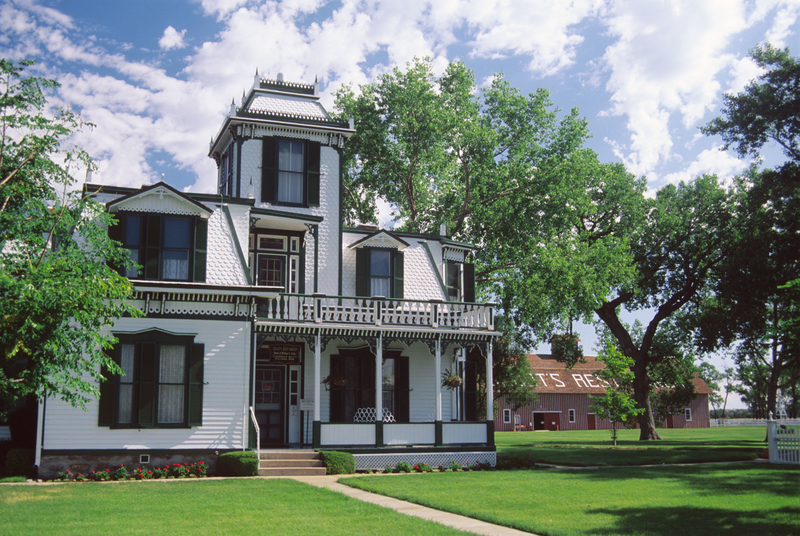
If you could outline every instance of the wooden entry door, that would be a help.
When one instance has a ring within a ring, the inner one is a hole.
[[[589,430],[595,430],[596,428],[596,415],[594,414],[590,414],[588,415],[587,428]]]
[[[256,404],[256,417],[259,423],[261,444],[285,444],[285,379],[284,375],[285,367],[281,366],[258,366],[256,372],[256,388],[255,392]]]

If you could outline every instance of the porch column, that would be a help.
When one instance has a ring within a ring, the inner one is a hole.
[[[321,383],[321,337],[319,331],[315,336],[314,365],[314,409],[313,420],[317,422],[321,420],[320,413],[320,401],[321,391],[320,387]]]
[[[486,371],[486,413],[487,435],[487,445],[494,446],[494,425],[493,418],[494,414],[493,391],[493,339],[490,338],[487,344]]]
[[[441,382],[442,371],[441,370],[441,339],[437,338],[435,342],[435,368],[434,379],[435,387],[434,391],[435,395],[435,408],[434,421],[442,421],[442,405]]]
[[[494,410],[493,403],[493,371],[492,367],[493,363],[493,341],[491,338],[487,344],[486,371],[486,407],[487,411],[486,416],[486,421],[493,421]]]
[[[437,336],[435,343],[435,371],[434,376],[435,410],[434,417],[435,439],[435,446],[441,446],[443,442],[442,409],[441,376],[441,336]]]
[[[314,405],[312,429],[312,444],[315,449],[321,447],[321,428],[320,405],[321,365],[321,334],[317,331],[314,342],[314,386],[313,390],[314,396]]]
[[[383,446],[383,415],[382,392],[382,372],[383,350],[383,342],[382,331],[378,335],[376,352],[375,357],[375,406],[376,414],[375,427],[376,447]]]

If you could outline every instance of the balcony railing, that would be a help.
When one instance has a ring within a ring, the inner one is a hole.
[[[291,294],[280,294],[278,297],[259,306],[257,316],[261,321],[330,324],[349,324],[383,326],[420,327],[489,330],[494,330],[494,303],[485,304],[454,302],[409,300],[375,297],[369,298],[361,297]]]

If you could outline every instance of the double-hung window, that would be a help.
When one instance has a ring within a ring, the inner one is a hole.
[[[231,144],[222,156],[219,163],[219,184],[218,193],[229,196],[233,196],[234,190],[233,161],[233,144]]]
[[[403,252],[392,249],[374,248],[358,248],[356,252],[356,292],[358,296],[382,297],[399,299],[403,298],[404,281]]]
[[[286,139],[268,137],[263,139],[262,152],[262,172],[261,201],[285,205],[306,206],[316,206],[320,204],[320,144],[306,140]]]
[[[205,282],[207,231],[207,220],[199,217],[162,214],[130,213],[121,213],[117,215],[120,224],[109,228],[111,238],[121,241],[132,261],[141,266],[141,270],[134,268],[124,269],[124,276],[135,279]]]
[[[120,343],[113,349],[113,358],[122,371],[121,375],[113,375],[104,370],[106,381],[101,384],[99,425],[124,428],[167,427],[188,427],[202,424],[202,398],[204,345],[193,343],[193,336],[168,334],[157,329],[146,333],[131,335],[117,333]]]
[[[474,302],[475,298],[474,283],[474,265],[470,263],[465,263],[447,260],[445,263],[445,284],[448,301],[469,302]]]

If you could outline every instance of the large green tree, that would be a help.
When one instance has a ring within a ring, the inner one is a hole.
[[[483,295],[499,301],[501,310],[514,324],[509,337],[524,336],[529,344],[549,338],[578,318],[590,322],[595,314],[608,326],[623,353],[634,360],[634,396],[644,412],[640,420],[643,439],[657,438],[650,398],[649,368],[671,355],[653,348],[660,324],[696,297],[725,253],[724,241],[730,210],[728,194],[713,177],[701,177],[691,183],[665,187],[653,198],[645,197],[646,181],[629,174],[621,164],[600,164],[596,154],[584,147],[588,128],[575,109],[562,116],[543,89],[525,97],[498,75],[487,88],[477,89],[471,72],[461,64],[451,64],[442,77],[434,77],[428,61],[415,61],[404,71],[397,69],[355,92],[347,88],[337,95],[337,108],[343,117],[354,116],[357,134],[348,143],[346,188],[351,218],[375,217],[370,201],[377,193],[394,205],[400,226],[411,231],[436,232],[443,221],[452,236],[480,245],[475,256],[477,285]],[[621,307],[653,313],[637,341],[619,319]]]
[[[118,372],[118,367],[102,352],[114,343],[113,336],[100,334],[102,329],[124,314],[137,314],[125,301],[133,291],[129,281],[110,268],[106,261],[126,265],[130,262],[124,250],[108,238],[106,226],[115,222],[101,205],[71,189],[76,166],[92,166],[85,151],[68,144],[70,134],[86,125],[70,109],[59,109],[47,115],[45,92],[58,87],[57,81],[28,76],[23,71],[34,62],[26,61],[15,63],[0,59],[0,262],[0,398],[13,401],[25,396],[57,396],[80,407],[98,392],[94,379],[100,379],[100,364]]]
[[[346,222],[375,220],[378,195],[392,205],[398,230],[437,233],[442,222],[451,237],[481,245],[476,254],[478,291],[486,298],[494,293],[495,275],[519,262],[502,239],[517,224],[511,215],[532,200],[537,203],[550,194],[548,177],[559,177],[564,162],[577,152],[588,153],[580,147],[587,136],[586,124],[574,110],[562,117],[544,89],[525,96],[497,74],[487,88],[477,88],[473,73],[461,63],[451,63],[443,75],[436,77],[428,60],[414,60],[404,70],[397,68],[357,91],[346,87],[337,94],[336,109],[343,119],[354,117],[356,132],[345,147],[344,207]],[[523,403],[530,400],[533,385],[524,354],[512,348],[524,347],[510,322],[509,329],[495,365],[496,394]]]
[[[764,73],[748,84],[742,93],[725,95],[722,114],[701,129],[706,135],[720,135],[724,142],[723,149],[733,149],[741,156],[758,156],[766,145],[778,145],[787,159],[773,169],[760,170],[753,168],[739,180],[742,192],[737,202],[738,222],[732,232],[737,245],[721,268],[722,273],[712,295],[699,307],[698,338],[700,346],[709,350],[738,344],[735,354],[742,384],[751,391],[747,397],[759,413],[775,413],[779,388],[796,392],[800,373],[800,297],[796,291],[800,274],[800,61],[787,50],[765,45],[752,49],[751,57]]]

